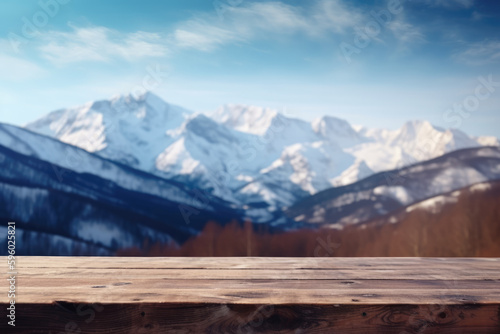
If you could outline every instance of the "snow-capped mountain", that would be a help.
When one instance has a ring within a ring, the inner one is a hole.
[[[312,194],[325,188],[325,181],[329,183],[337,177],[350,166],[354,163],[354,157],[344,152],[335,142],[327,141],[316,141],[316,142],[301,144],[296,144],[285,147],[279,159],[275,160],[271,165],[261,171],[262,175],[260,179],[264,179],[286,183],[290,181],[298,186],[307,193]]]
[[[145,242],[151,244],[174,241],[180,243],[199,232],[209,220],[224,224],[230,221],[244,221],[243,212],[232,205],[204,191],[114,162],[52,138],[10,125],[0,124],[0,217],[6,221],[15,221],[19,240],[24,240],[17,247],[18,253],[28,255],[109,255],[117,250],[132,247],[142,248]]]
[[[348,224],[355,224],[374,219],[415,203],[479,183],[496,180],[500,180],[500,147],[480,147],[460,150],[449,153],[439,157],[399,169],[377,173],[352,184],[325,190],[307,198],[295,204],[286,211],[288,215],[298,221],[316,224],[329,224],[335,227],[340,228]]]
[[[367,177],[375,173],[369,168],[364,160],[357,159],[352,165],[342,172],[339,176],[334,179],[334,186],[340,186],[350,184]]]
[[[160,176],[196,186],[237,205],[264,206],[274,209],[288,206],[305,197],[334,186],[350,184],[377,172],[403,167],[459,149],[499,143],[493,138],[472,138],[458,130],[447,130],[436,127],[425,121],[408,122],[397,130],[372,130],[361,128],[356,130],[344,120],[328,116],[309,122],[288,116],[272,109],[252,106],[226,105],[207,115],[199,114],[168,104],[152,93],[147,93],[141,96],[126,95],[54,112],[26,126],[30,130],[51,136],[99,155]]]
[[[241,132],[250,133],[258,135],[263,135],[271,130],[274,125],[274,128],[278,122],[283,122],[284,116],[282,115],[276,110],[254,106],[234,105],[223,105],[209,116],[217,122]]]
[[[347,148],[347,151],[360,159],[364,160],[369,168],[375,172],[403,167],[418,162],[428,160],[459,149],[477,147],[482,145],[476,140],[468,136],[460,130],[454,129],[450,129],[446,130],[435,126],[426,121],[411,121],[404,124],[400,129],[392,131],[384,130],[376,130],[360,129],[359,134],[372,141],[365,143]]]
[[[200,187],[230,201],[236,202],[233,191],[237,187],[243,185],[244,181],[235,178],[235,173],[249,173],[258,167],[252,166],[252,162],[247,155],[247,150],[243,149],[245,145],[254,135],[249,135],[235,131],[220,124],[202,114],[197,114],[188,118],[184,124],[176,132],[175,140],[156,157],[155,165],[157,174],[172,179],[196,184]]]
[[[479,144],[485,146],[500,146],[500,141],[498,138],[491,136],[482,136],[480,137],[473,137],[474,140]]]
[[[324,116],[313,121],[311,125],[315,133],[316,133],[322,137],[325,140],[338,145],[343,148],[352,147],[366,141],[366,138],[364,138],[357,132],[353,128],[349,123],[344,120],[335,117],[329,116]]]
[[[20,154],[36,158],[52,164],[54,174],[62,185],[68,173],[74,173],[95,175],[117,184],[126,189],[164,198],[168,200],[186,204],[198,209],[217,210],[210,205],[217,203],[225,203],[220,199],[213,197],[209,203],[201,199],[190,189],[183,184],[157,177],[151,174],[139,171],[122,164],[105,159],[81,149],[46,136],[35,133],[25,129],[10,125],[0,123],[0,145]]]
[[[78,107],[57,110],[34,122],[26,125],[27,129],[56,138],[63,142],[76,146],[109,159],[123,163],[136,168],[151,171],[156,157],[169,145],[173,142],[172,136],[168,134],[166,130],[177,129],[191,112],[180,107],[168,104],[152,93],[146,93],[136,97],[132,95],[115,96],[109,100],[90,102]]]

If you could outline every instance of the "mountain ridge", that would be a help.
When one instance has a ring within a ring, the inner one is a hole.
[[[354,224],[386,214],[397,209],[425,199],[475,184],[480,182],[500,180],[500,147],[481,147],[454,151],[438,157],[394,170],[376,173],[352,184],[327,189],[317,193],[298,202],[286,210],[286,214],[297,221],[318,224],[332,224],[339,228],[347,224]]]
[[[139,97],[128,95],[116,96],[110,100],[91,102],[79,107],[59,110],[27,125],[27,129],[47,134],[58,139],[115,161],[119,161],[158,176],[196,185],[228,201],[243,205],[254,202],[266,202],[270,211],[291,205],[301,199],[330,187],[348,184],[375,173],[385,170],[390,170],[433,158],[455,150],[495,143],[494,137],[470,137],[456,129],[444,130],[425,121],[409,121],[397,130],[378,130],[356,129],[344,120],[331,116],[324,116],[309,122],[282,114],[276,109],[232,104],[225,105],[208,114],[195,113],[180,107],[172,106],[151,92]]]

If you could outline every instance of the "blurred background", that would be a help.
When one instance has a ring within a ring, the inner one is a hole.
[[[0,253],[7,254],[7,222],[15,222],[16,255],[180,256],[500,256],[500,39],[500,4],[492,1],[457,0],[443,1],[346,1],[342,0],[286,1],[229,0],[168,2],[47,0],[19,2],[7,0],[0,5],[0,219]]]

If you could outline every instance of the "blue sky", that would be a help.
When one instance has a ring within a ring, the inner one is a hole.
[[[168,1],[28,0],[24,1],[6,0],[0,3],[0,121],[21,125],[56,109],[82,104],[90,100],[106,98],[119,93],[138,92],[146,87],[168,101],[196,111],[210,111],[225,103],[250,104],[285,109],[288,114],[308,120],[327,114],[343,118],[352,123],[372,127],[397,128],[407,120],[426,119],[439,126],[458,128],[472,135],[500,135],[500,84],[479,88],[482,98],[475,97],[479,85],[486,81],[500,82],[500,3],[496,1],[450,0],[411,0],[368,1],[322,0],[301,1],[199,0]]]

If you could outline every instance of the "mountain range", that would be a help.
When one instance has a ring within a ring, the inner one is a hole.
[[[287,215],[298,221],[326,225],[336,228],[341,228],[346,225],[356,224],[384,216],[389,215],[389,221],[398,222],[397,217],[390,217],[390,213],[402,208],[455,191],[459,194],[458,190],[474,185],[493,180],[500,180],[500,147],[481,147],[454,151],[441,156],[402,168],[378,173],[354,183],[325,190],[296,203],[287,210]]]
[[[221,224],[242,219],[242,213],[232,205],[199,189],[195,189],[100,157],[81,149],[24,129],[8,125],[0,125],[0,215],[3,221],[16,221],[17,252],[23,254],[70,255],[109,255],[124,247],[141,247],[146,243],[181,243],[201,230],[208,221],[216,221]]]
[[[141,248],[146,243],[181,243],[200,232],[209,220],[224,224],[232,221],[260,223],[277,230],[319,226],[338,228],[388,215],[416,203],[475,184],[500,179],[500,143],[495,137],[472,137],[457,129],[443,129],[424,121],[409,121],[398,130],[384,130],[353,126],[344,120],[331,116],[324,116],[309,122],[272,109],[253,106],[225,105],[210,113],[196,113],[168,103],[151,92],[139,96],[123,95],[53,112],[22,127],[0,124],[0,215],[6,220],[17,220],[24,254],[62,255],[67,254],[106,255],[127,247]]]
[[[125,95],[53,112],[27,125],[26,129],[46,135],[104,157],[161,177],[193,185],[230,202],[251,207],[266,207],[271,210],[289,206],[301,199],[331,187],[353,183],[377,172],[399,168],[430,159],[459,149],[499,144],[498,139],[489,137],[473,138],[456,129],[446,130],[432,125],[426,121],[410,121],[397,130],[375,130],[363,128],[354,129],[348,122],[331,116],[325,116],[310,122],[289,116],[272,109],[252,106],[226,105],[209,114],[199,114],[167,103],[151,92],[140,96]]]

